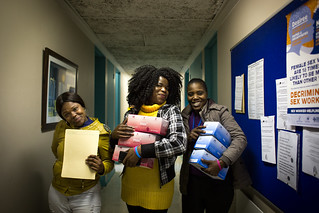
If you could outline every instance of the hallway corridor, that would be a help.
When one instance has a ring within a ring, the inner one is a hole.
[[[121,179],[120,175],[124,166],[121,164],[115,164],[115,172],[111,179],[108,183],[107,186],[102,188],[101,192],[102,204],[102,208],[101,213],[128,213],[125,202],[121,200]],[[181,211],[181,195],[179,191],[179,173],[181,166],[182,162],[182,158],[183,157],[179,156],[176,161],[175,168],[176,173],[175,182],[175,188],[174,195],[171,207],[169,208],[168,213],[180,213]]]

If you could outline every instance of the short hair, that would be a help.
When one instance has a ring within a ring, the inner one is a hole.
[[[142,105],[147,103],[147,102],[151,97],[153,93],[154,88],[158,83],[159,77],[161,76],[167,79],[169,84],[169,94],[166,103],[170,104],[179,105],[181,100],[180,95],[180,90],[182,86],[181,74],[171,68],[167,67],[160,68],[158,69],[151,65],[144,65],[137,68],[134,73],[132,77],[129,81],[128,92],[127,100],[129,105],[133,105],[139,110]]]
[[[199,78],[195,78],[191,79],[188,83],[188,85],[189,85],[193,83],[197,83],[201,84],[204,88],[205,91],[208,92],[206,83],[205,82],[205,81]],[[187,87],[188,89],[188,86]]]
[[[85,108],[85,104],[82,98],[76,93],[68,92],[64,92],[57,97],[56,102],[56,110],[59,116],[64,120],[65,120],[61,113],[62,108],[64,103],[67,102],[72,102],[80,104],[83,108]]]

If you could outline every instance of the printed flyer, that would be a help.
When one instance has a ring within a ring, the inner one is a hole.
[[[288,124],[295,126],[303,126],[319,128],[319,3],[315,0],[310,0],[286,16],[287,18],[287,45],[286,51],[287,61],[286,65],[287,79],[288,107],[287,114]]]

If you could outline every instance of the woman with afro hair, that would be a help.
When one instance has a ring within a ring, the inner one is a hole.
[[[186,135],[180,111],[178,107],[180,103],[181,75],[171,68],[162,68],[158,69],[150,65],[145,65],[136,69],[132,77],[129,81],[127,101],[130,107],[128,112],[126,112],[124,121],[115,128],[111,135],[112,141],[116,143],[118,138],[128,138],[134,135],[134,128],[126,124],[128,114],[139,114],[137,115],[160,117],[169,121],[169,124],[166,136],[151,144],[144,144],[130,149],[123,161],[125,167],[122,178],[122,187],[121,197],[126,203],[129,212],[167,212],[171,204],[174,192],[174,180],[175,174],[174,165],[177,156],[183,154],[186,150]],[[137,164],[140,158],[154,158],[154,164],[152,169],[138,167]]]

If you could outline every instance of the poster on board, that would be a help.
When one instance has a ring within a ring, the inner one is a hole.
[[[287,83],[288,103],[287,116],[289,125],[298,126],[303,126],[319,128],[319,3],[315,0],[310,0],[286,16],[287,20],[287,31],[286,60]]]
[[[264,58],[261,59],[253,63],[248,65],[248,72],[247,70],[248,76],[248,115],[249,119],[255,119],[260,120],[260,118],[264,116]]]

